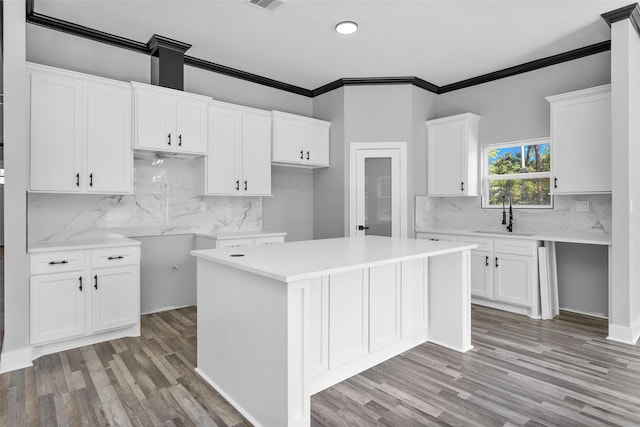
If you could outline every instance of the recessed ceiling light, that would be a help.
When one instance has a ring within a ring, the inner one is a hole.
[[[352,21],[341,21],[343,22],[338,23],[335,27],[336,32],[343,35],[349,35],[354,33],[358,30],[358,26],[356,22]]]

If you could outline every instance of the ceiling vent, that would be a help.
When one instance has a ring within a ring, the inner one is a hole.
[[[271,12],[274,12],[282,6],[286,2],[283,0],[250,0],[250,3],[263,9],[267,10]]]

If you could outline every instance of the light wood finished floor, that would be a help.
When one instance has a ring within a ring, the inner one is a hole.
[[[526,426],[552,425],[561,426],[640,425],[640,347],[606,341],[606,322],[565,313],[555,321],[536,321],[524,317],[475,306],[472,311],[473,341],[474,349],[464,355],[430,344],[420,346],[313,396],[312,405],[312,426],[427,426],[431,425]],[[196,311],[192,307],[144,316],[142,320],[142,337],[122,339],[38,358],[33,367],[0,376],[0,426],[77,426],[156,426],[250,426],[225,400],[192,372],[196,362]]]

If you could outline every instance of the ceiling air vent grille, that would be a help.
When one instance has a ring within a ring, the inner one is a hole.
[[[273,12],[277,9],[281,7],[285,2],[284,0],[250,0],[250,3],[259,7],[267,10]]]

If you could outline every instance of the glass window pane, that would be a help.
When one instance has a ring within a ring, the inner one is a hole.
[[[365,158],[365,225],[370,228],[365,230],[365,235],[370,235],[391,236],[392,231],[391,224],[392,220],[391,187],[391,158]]]
[[[518,179],[488,180],[489,192],[489,205],[502,205],[502,197],[507,193],[511,194],[513,201],[513,205],[525,206],[530,205],[542,206],[551,204],[550,187],[550,178],[539,178],[537,179]]]
[[[543,144],[521,145],[523,146],[492,148],[488,151],[488,175],[503,175],[550,171],[550,143]]]

